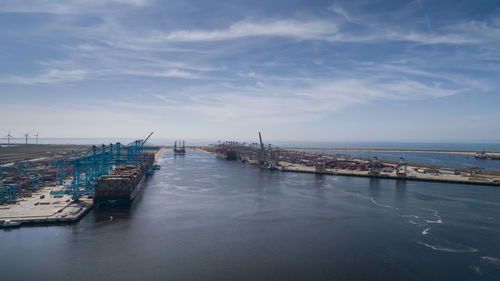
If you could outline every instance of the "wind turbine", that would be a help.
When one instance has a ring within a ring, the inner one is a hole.
[[[26,133],[22,135],[24,135],[26,140],[26,144],[28,144],[28,140],[29,132]]]
[[[34,135],[36,138],[36,144],[38,144],[38,135],[39,133],[38,132],[35,134]]]
[[[7,138],[8,140],[8,145],[10,145],[10,139],[13,138],[14,138],[10,133],[10,128],[8,134],[8,135],[3,138]]]

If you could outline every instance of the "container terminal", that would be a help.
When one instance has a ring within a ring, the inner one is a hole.
[[[457,168],[408,163],[402,158],[398,161],[390,161],[347,156],[342,154],[326,154],[287,148],[281,148],[268,144],[264,144],[260,132],[258,143],[244,143],[228,141],[205,147],[186,147],[184,141],[176,141],[173,146],[145,146],[147,141],[153,133],[143,140],[137,140],[126,145],[118,143],[98,146],[76,145],[29,145],[19,144],[0,148],[0,227],[12,227],[29,224],[64,223],[76,222],[95,205],[118,205],[129,204],[141,190],[148,175],[160,168],[156,163],[164,148],[173,148],[174,155],[184,155],[187,149],[196,149],[204,152],[215,153],[219,159],[257,165],[262,169],[286,172],[295,172],[408,180],[432,181],[443,182],[500,186],[500,172],[486,171],[480,167]],[[482,159],[495,159],[497,154],[480,152]]]
[[[96,204],[109,205],[129,204],[140,191],[148,174],[159,168],[155,163],[162,151],[161,147],[144,145],[151,136],[152,132],[143,140],[137,140],[126,145],[118,143],[100,146],[50,145],[18,145],[1,148],[0,152],[3,162],[0,166],[0,227],[11,227],[28,224],[65,223],[76,222]]]
[[[218,159],[231,160],[237,160],[243,163],[258,165],[264,169],[288,172],[298,172],[322,174],[394,179],[444,182],[453,183],[488,185],[500,186],[500,172],[486,171],[480,167],[469,167],[465,168],[443,167],[420,164],[408,163],[401,157],[399,161],[390,161],[380,160],[376,157],[370,159],[366,158],[352,157],[341,154],[326,154],[279,148],[270,144],[264,145],[259,131],[259,143],[244,143],[229,141],[219,143],[210,147],[202,148],[207,152],[216,153]]]

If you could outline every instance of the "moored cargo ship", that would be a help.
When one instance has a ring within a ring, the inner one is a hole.
[[[219,159],[228,160],[237,160],[237,155],[235,151],[228,149],[219,148],[216,152],[217,152],[217,156]]]
[[[150,170],[154,167],[154,154],[146,154],[146,156],[139,162],[135,164],[125,165],[118,166],[108,174],[100,177],[95,186],[94,202],[103,205],[126,205],[131,203],[143,187],[146,176]]]

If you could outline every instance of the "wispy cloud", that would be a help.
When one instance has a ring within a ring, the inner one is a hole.
[[[357,20],[351,17],[346,10],[345,11],[339,3],[335,3],[333,4],[327,9],[341,16],[346,20],[349,22],[357,22]]]
[[[28,0],[24,1],[8,0],[4,0],[0,6],[0,12],[23,13],[43,13],[60,15],[73,14],[99,13],[103,7],[109,7],[115,5],[127,5],[135,7],[145,6],[150,0],[88,0],[84,1],[78,0]]]
[[[60,83],[80,81],[86,79],[88,75],[88,71],[80,69],[65,70],[55,69],[51,69],[46,72],[39,75],[33,76],[12,76],[4,78],[0,78],[0,83],[11,84],[33,85],[42,84],[56,84]]]
[[[220,122],[228,120],[244,122],[257,122],[286,123],[292,121],[307,121],[319,119],[333,113],[356,104],[387,100],[421,100],[431,98],[440,98],[458,94],[461,90],[445,88],[437,84],[426,84],[411,80],[384,81],[379,79],[340,79],[335,81],[315,80],[305,87],[299,87],[290,84],[286,85],[261,87],[260,85],[243,87],[228,85],[213,85],[191,88],[179,93],[178,97],[190,97],[186,100],[180,100],[175,96],[155,95],[156,98],[167,106],[175,106],[170,110],[188,112],[201,118]]]
[[[273,20],[251,21],[243,21],[234,23],[226,29],[208,31],[204,30],[183,30],[165,34],[160,34],[156,39],[168,41],[210,41],[227,40],[245,37],[258,36],[290,37],[300,39],[320,39],[331,34],[335,34],[338,30],[336,22],[318,20],[310,21],[300,21],[299,20]]]
[[[460,32],[443,32],[435,34],[422,33],[421,31],[403,30],[397,27],[387,26],[374,26],[359,23],[359,27],[363,32],[355,32],[341,28],[339,21],[329,20],[262,19],[264,20],[246,20],[235,22],[226,28],[207,30],[198,29],[194,30],[180,30],[169,32],[157,31],[151,34],[137,37],[133,40],[129,40],[130,43],[143,44],[186,42],[219,41],[223,41],[249,37],[263,37],[290,38],[298,40],[317,40],[331,42],[348,42],[367,43],[385,41],[399,41],[414,42],[422,44],[468,44],[480,42],[481,38]]]
[[[167,70],[158,72],[152,71],[146,71],[128,70],[124,70],[119,74],[126,75],[133,75],[151,77],[163,77],[167,78],[170,77],[174,78],[195,79],[201,79],[201,76],[192,73],[187,71],[183,71],[176,69],[169,69]]]
[[[103,108],[96,109],[101,117],[111,117],[107,110],[126,120],[128,112],[134,112],[133,118],[155,119],[161,127],[163,122],[154,116],[165,116],[182,123],[177,117],[192,118],[207,124],[251,123],[258,124],[292,124],[314,120],[327,123],[329,117],[339,114],[347,116],[350,108],[365,104],[376,105],[409,101],[438,100],[460,94],[469,98],[490,92],[497,87],[496,77],[499,70],[500,21],[491,16],[480,21],[446,15],[446,19],[436,18],[435,14],[423,12],[419,1],[391,10],[368,9],[361,4],[341,1],[318,8],[319,4],[312,6],[303,1],[288,10],[254,12],[248,9],[220,11],[221,16],[203,13],[196,17],[190,12],[155,0],[25,1],[5,0],[0,7],[0,13],[24,13],[9,15],[5,18],[23,17],[22,33],[15,24],[3,28],[6,49],[13,51],[0,59],[21,62],[14,68],[0,67],[0,85],[3,93],[13,89],[26,92],[32,99],[25,102],[36,104],[37,100],[33,92],[65,91],[102,93]],[[89,109],[96,106],[89,98],[86,102]],[[65,96],[56,98],[61,105]],[[87,117],[92,123],[98,119]],[[70,114],[62,109],[59,114]],[[79,113],[86,110],[78,106]]]

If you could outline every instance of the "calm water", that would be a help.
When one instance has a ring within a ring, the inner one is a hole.
[[[32,227],[0,232],[0,267],[3,280],[286,280],[496,280],[500,274],[500,189],[492,187],[388,180],[265,171],[253,166],[219,160],[213,155],[189,151],[186,156],[175,158],[168,150],[160,162],[163,166],[149,181],[130,209],[95,209],[77,224],[68,226]]]

